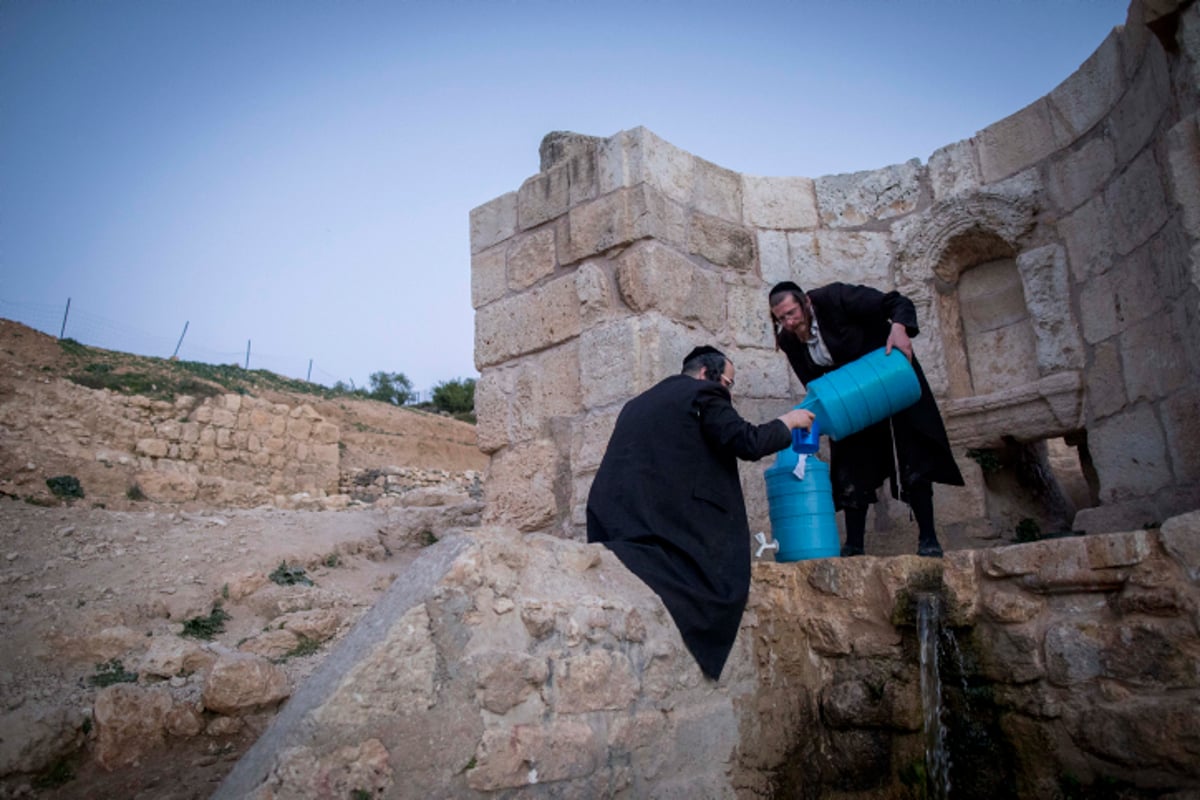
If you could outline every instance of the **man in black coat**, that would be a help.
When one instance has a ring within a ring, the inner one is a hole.
[[[769,304],[778,346],[787,356],[796,375],[804,384],[880,348],[899,349],[912,364],[922,391],[916,404],[873,426],[831,444],[831,470],[835,507],[845,512],[846,539],[842,556],[863,555],[865,526],[868,507],[877,500],[876,490],[888,479],[892,495],[909,504],[919,527],[918,555],[941,556],[943,552],[935,531],[931,483],[963,485],[935,399],[912,349],[911,338],[919,333],[914,303],[896,291],[885,293],[867,286],[834,283],[805,293],[794,282],[785,281],[770,289]]]
[[[682,373],[668,378],[626,403],[622,409],[590,491],[587,506],[587,541],[605,544],[634,573],[659,595],[705,676],[717,680],[734,642],[748,595],[750,575],[750,536],[736,460],[755,460],[790,446],[792,429],[811,426],[812,413],[794,409],[769,422],[756,426],[744,420],[733,408],[730,395],[735,373],[734,363],[713,347],[701,346],[685,357]]]

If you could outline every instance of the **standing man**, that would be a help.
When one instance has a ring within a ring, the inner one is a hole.
[[[734,363],[712,346],[700,346],[685,357],[681,374],[669,377],[628,402],[621,411],[587,500],[587,541],[602,543],[662,598],[688,648],[706,677],[718,679],[736,636],[748,594],[750,574],[750,536],[736,460],[755,460],[790,446],[792,429],[811,426],[812,413],[796,409],[757,427],[741,418],[730,402],[735,372]]]
[[[943,553],[934,525],[932,482],[962,486],[964,481],[953,457],[942,418],[920,365],[914,357],[910,338],[919,334],[914,303],[895,291],[884,293],[867,286],[834,283],[805,293],[794,283],[786,280],[769,290],[769,305],[778,348],[784,351],[797,377],[804,384],[881,347],[899,350],[912,364],[922,391],[916,404],[873,426],[831,444],[831,470],[835,507],[845,512],[846,539],[841,556],[863,555],[867,508],[877,500],[876,490],[888,479],[892,495],[909,504],[919,527],[918,555],[940,557]]]

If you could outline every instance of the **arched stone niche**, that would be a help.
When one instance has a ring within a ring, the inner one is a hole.
[[[1019,194],[981,194],[941,201],[904,228],[895,263],[898,289],[914,299],[930,333],[921,356],[934,391],[940,395],[952,440],[973,446],[997,446],[1006,437],[1021,439],[1067,434],[1081,427],[1083,408],[1083,351],[1068,299],[1069,277],[1065,252],[1057,245],[1035,246],[1038,208],[1035,187],[1022,185]]]

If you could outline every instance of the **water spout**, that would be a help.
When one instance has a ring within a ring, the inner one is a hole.
[[[939,664],[940,599],[936,594],[922,593],[917,598],[917,622],[919,642],[920,678],[924,721],[925,755],[927,786],[931,800],[948,800],[950,791],[950,762],[947,744],[947,730],[943,717],[942,691]]]

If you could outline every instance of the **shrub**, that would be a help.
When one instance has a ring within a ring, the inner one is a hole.
[[[452,414],[466,414],[474,411],[474,399],[476,383],[476,379],[455,379],[443,382],[435,386],[432,393],[432,402],[436,409]]]
[[[213,608],[209,615],[194,617],[184,621],[181,635],[193,638],[211,640],[215,635],[224,631],[224,622],[232,617],[218,603]]]
[[[369,378],[371,389],[368,396],[374,399],[390,403],[394,405],[404,405],[414,398],[411,382],[403,373],[389,373],[380,371],[371,374]]]
[[[92,686],[101,687],[109,686],[117,683],[136,682],[138,677],[136,673],[127,672],[124,667],[122,661],[114,659],[95,665],[96,673],[87,680]]]
[[[63,475],[46,479],[46,484],[52,493],[57,497],[70,498],[81,498],[85,496],[84,491],[79,481],[76,477],[68,475]]]
[[[269,579],[279,585],[294,585],[298,584],[313,585],[313,582],[306,575],[306,571],[303,567],[295,566],[289,567],[285,560],[269,575]]]

